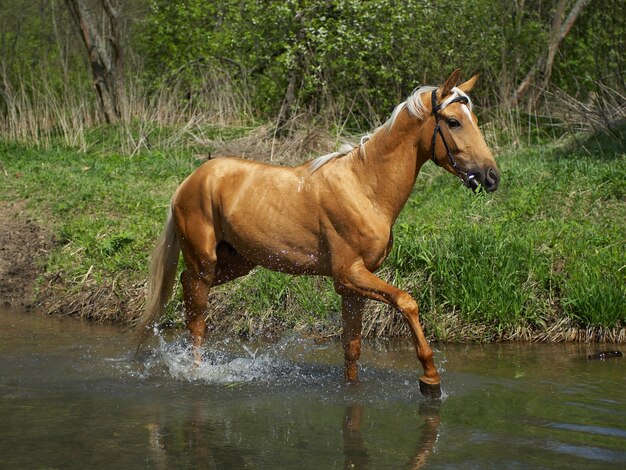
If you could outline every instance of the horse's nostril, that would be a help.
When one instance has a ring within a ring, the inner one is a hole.
[[[497,171],[492,168],[489,168],[485,179],[485,185],[487,190],[490,191],[494,191],[498,186],[499,180],[499,176],[497,172]]]

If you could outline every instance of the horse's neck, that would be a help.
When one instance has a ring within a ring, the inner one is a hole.
[[[410,195],[420,169],[427,159],[425,149],[418,148],[422,123],[410,115],[404,108],[398,115],[391,128],[384,127],[378,130],[363,146],[361,153],[363,160],[361,167],[363,183],[370,188],[370,197],[380,210],[388,216],[391,223],[395,221]]]

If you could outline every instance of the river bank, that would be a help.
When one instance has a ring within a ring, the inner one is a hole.
[[[42,271],[37,262],[44,259],[51,243],[50,235],[38,224],[29,219],[23,201],[5,202],[0,201],[0,305],[6,309],[24,310],[32,306],[34,299],[34,289],[37,278]]]
[[[447,342],[524,340],[545,341],[626,341],[626,309],[623,262],[626,253],[624,240],[626,163],[624,149],[605,139],[594,137],[577,146],[551,142],[500,150],[498,160],[503,172],[502,188],[493,195],[474,195],[457,184],[450,176],[427,164],[419,176],[415,190],[394,228],[395,247],[381,272],[387,280],[410,291],[420,304],[422,320],[431,340]],[[85,152],[61,146],[40,150],[23,144],[0,143],[0,182],[2,205],[2,300],[20,306],[31,304],[47,314],[76,316],[102,322],[132,324],[142,307],[149,254],[163,224],[168,201],[178,184],[209,155],[230,149],[249,158],[263,159],[273,144],[258,138],[258,129],[213,129],[213,137],[199,145],[170,149],[145,150],[131,156],[119,152],[103,134]],[[293,330],[317,336],[337,336],[340,332],[340,301],[326,279],[287,276],[260,269],[230,285],[215,289],[208,311],[210,330],[245,336],[272,334]],[[385,306],[371,302],[365,317],[365,337],[389,337],[409,335],[401,318]],[[320,138],[306,148],[294,148],[273,161],[292,165],[330,149],[331,140]],[[180,292],[176,292],[163,324],[181,326]]]

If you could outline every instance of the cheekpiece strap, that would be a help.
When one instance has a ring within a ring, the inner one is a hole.
[[[439,106],[437,103],[436,93],[437,89],[434,89],[431,94],[432,112],[435,118],[435,126],[432,139],[432,152],[431,159],[436,165],[440,166],[435,157],[435,148],[437,135],[440,135],[452,167],[460,174],[460,171],[445,139],[440,126],[440,119],[439,112],[441,109],[441,103]],[[459,96],[446,103],[448,105],[459,102],[467,105],[469,101],[466,96]]]

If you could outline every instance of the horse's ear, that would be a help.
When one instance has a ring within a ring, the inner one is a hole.
[[[475,85],[479,77],[479,74],[475,74],[475,75],[470,78],[470,79],[458,86],[459,89],[465,93],[468,93]]]
[[[442,99],[450,94],[452,88],[456,86],[457,82],[458,82],[461,69],[457,67],[451,74],[444,84],[440,88],[440,99]]]

